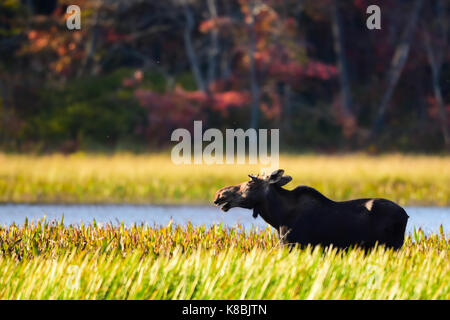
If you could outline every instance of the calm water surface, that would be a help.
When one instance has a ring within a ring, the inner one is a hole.
[[[167,206],[145,205],[66,205],[30,204],[1,204],[0,209],[0,226],[9,225],[13,223],[22,225],[27,217],[31,221],[37,221],[45,216],[47,221],[55,219],[60,221],[64,213],[64,224],[79,224],[82,220],[83,224],[89,224],[95,219],[97,223],[111,223],[115,225],[122,222],[127,226],[144,223],[150,226],[159,225],[166,225],[172,218],[175,224],[184,225],[189,221],[196,226],[204,224],[208,226],[213,224],[222,223],[226,226],[234,226],[241,223],[246,229],[254,227],[264,228],[268,225],[259,217],[254,220],[251,210],[236,208],[224,213],[214,206]],[[420,227],[426,232],[437,232],[441,223],[446,233],[450,231],[450,207],[404,207],[410,217],[408,221],[407,232]]]

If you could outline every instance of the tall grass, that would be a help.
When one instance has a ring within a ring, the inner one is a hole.
[[[68,156],[58,155],[40,156],[0,154],[0,202],[118,202],[147,203],[206,203],[210,202],[216,190],[226,185],[239,183],[247,179],[247,173],[259,173],[260,167],[253,165],[185,165],[177,166],[171,162],[170,155],[164,154],[133,155],[129,154],[103,155],[88,155],[80,153]],[[340,156],[294,155],[281,155],[279,166],[295,179],[286,188],[293,188],[298,185],[308,185],[316,188],[327,196],[337,200],[342,200],[359,197],[385,197],[398,202],[403,205],[450,205],[450,156],[417,156],[395,155],[369,156],[356,154]]]
[[[188,226],[182,228],[170,225],[162,228],[113,226],[109,225],[65,226],[61,223],[41,221],[34,225],[0,227],[0,240],[2,247],[0,258],[0,299],[450,299],[450,266],[448,253],[450,240],[443,232],[426,236],[420,231],[406,238],[404,247],[398,251],[389,250],[379,247],[367,253],[355,248],[342,253],[332,249],[312,248],[288,250],[280,247],[274,235],[269,229],[257,231],[239,228],[225,229],[218,225],[209,228]]]
[[[214,225],[210,227],[200,226],[194,226],[189,223],[183,227],[170,223],[164,227],[150,227],[146,225],[135,225],[128,227],[123,224],[116,226],[109,224],[97,224],[94,219],[93,224],[76,226],[72,225],[64,226],[63,221],[58,222],[54,221],[48,222],[43,219],[31,224],[26,220],[23,226],[11,225],[0,228],[0,249],[3,256],[11,257],[19,261],[25,259],[43,255],[51,257],[62,255],[74,251],[91,251],[100,250],[106,253],[118,251],[125,254],[134,250],[140,250],[145,254],[159,255],[164,254],[170,254],[177,248],[181,249],[183,253],[188,254],[195,250],[200,249],[212,250],[212,253],[232,247],[239,249],[243,253],[255,248],[267,249],[279,246],[278,238],[268,226],[265,230],[252,229],[246,230],[242,225],[234,228],[225,228],[221,225]]]

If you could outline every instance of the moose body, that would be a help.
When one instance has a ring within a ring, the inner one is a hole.
[[[252,209],[254,219],[259,215],[269,224],[276,229],[282,244],[317,245],[327,246],[332,245],[339,248],[346,248],[357,245],[364,248],[371,248],[378,244],[391,248],[398,249],[403,245],[404,237],[408,216],[403,208],[391,201],[384,199],[361,199],[338,202],[329,199],[313,188],[305,186],[300,186],[291,191],[281,187],[293,179],[289,176],[283,176],[284,170],[277,170],[269,176],[264,178],[250,176],[251,180],[238,185],[222,188],[216,194],[214,203],[226,211],[233,207],[240,207]]]

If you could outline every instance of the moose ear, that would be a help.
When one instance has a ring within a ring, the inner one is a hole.
[[[268,183],[271,184],[278,183],[281,179],[283,177],[284,171],[283,169],[279,169],[271,173],[268,179]]]
[[[277,185],[281,187],[282,186],[286,185],[288,183],[292,180],[292,177],[290,176],[282,176],[280,180],[278,181]]]

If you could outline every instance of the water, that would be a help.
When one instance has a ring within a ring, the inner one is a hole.
[[[266,228],[267,224],[259,217],[254,220],[251,210],[235,208],[225,213],[213,206],[167,206],[145,205],[75,205],[19,204],[1,204],[0,209],[0,226],[9,225],[13,223],[20,225],[24,223],[26,217],[31,221],[37,221],[45,216],[47,221],[56,219],[60,221],[64,213],[64,224],[79,224],[82,220],[83,224],[89,224],[95,219],[97,223],[112,223],[116,225],[122,222],[127,226],[144,223],[150,226],[159,225],[167,225],[171,218],[175,224],[183,225],[190,221],[194,225],[209,225],[222,223],[226,226],[234,226],[241,223],[246,229],[257,227],[261,229]],[[407,234],[420,227],[427,233],[439,231],[439,227],[442,223],[445,232],[450,231],[450,207],[404,207],[410,217],[408,221]]]

